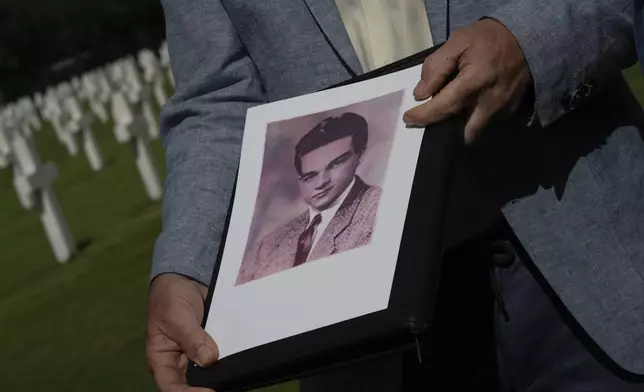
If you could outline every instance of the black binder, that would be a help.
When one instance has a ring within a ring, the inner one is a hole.
[[[408,350],[418,351],[419,361],[423,352],[418,339],[427,332],[432,320],[435,294],[437,289],[442,254],[441,243],[446,215],[446,207],[456,148],[462,141],[462,124],[457,117],[428,127],[424,134],[415,172],[388,308],[380,311],[254,348],[225,358],[209,368],[201,368],[193,363],[188,364],[187,375],[189,385],[213,388],[219,392],[247,390],[285,382],[353,363],[361,360]],[[427,56],[439,47],[433,47],[412,56],[331,87],[335,88],[388,74],[421,64]],[[227,221],[205,308],[209,309],[223,252],[228,226]],[[228,219],[232,210],[233,194]],[[202,325],[206,324],[207,314]]]

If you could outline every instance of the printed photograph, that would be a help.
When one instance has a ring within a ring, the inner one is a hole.
[[[375,227],[381,195],[388,190],[382,188],[402,104],[403,90],[383,96],[332,110],[271,123],[267,126],[261,178],[247,245],[236,285],[240,285],[311,262],[323,260],[332,255],[369,245]]]

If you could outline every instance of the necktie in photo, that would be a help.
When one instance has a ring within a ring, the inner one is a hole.
[[[322,219],[321,214],[317,214],[313,219],[310,224],[308,228],[299,236],[296,254],[295,259],[294,266],[297,266],[306,262],[310,253],[313,241],[313,236],[317,227],[321,223]]]

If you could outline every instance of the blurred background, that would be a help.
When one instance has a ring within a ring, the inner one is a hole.
[[[146,365],[144,349],[147,283],[154,242],[161,226],[160,201],[164,169],[163,152],[158,136],[158,109],[174,89],[165,48],[163,11],[157,0],[121,0],[99,1],[73,0],[0,0],[0,391],[155,391],[154,384]]]
[[[157,0],[121,0],[99,1],[75,0],[0,0],[0,391],[155,391],[154,384],[148,373],[144,351],[147,283],[154,242],[161,225],[160,203],[164,164],[158,131],[158,111],[174,88],[164,41],[163,12]],[[636,66],[624,71],[640,102],[644,101],[644,83]],[[294,391],[296,384],[275,387],[274,391]]]

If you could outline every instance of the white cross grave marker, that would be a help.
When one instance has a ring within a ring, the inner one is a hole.
[[[36,92],[33,97],[33,101],[35,105],[37,108],[41,108],[43,104],[43,94],[40,92]]]
[[[108,115],[104,105],[104,101],[102,100],[100,95],[99,86],[97,82],[95,74],[89,73],[82,76],[82,86],[83,94],[88,101],[91,110],[102,123],[106,123],[108,120]]]
[[[11,165],[12,159],[12,154],[10,141],[8,133],[3,123],[2,119],[0,119],[0,168],[7,168]]]
[[[92,125],[92,120],[90,116],[83,114],[80,104],[74,95],[68,95],[63,101],[65,111],[68,116],[67,121],[63,126],[65,143],[69,145],[69,150],[74,156],[78,154],[78,145],[76,136],[79,132],[82,136],[83,149],[93,171],[100,171],[103,167],[103,161],[102,156],[94,135]]]
[[[167,74],[172,86],[175,86],[175,82],[171,67],[170,59],[167,42],[165,40],[161,46],[159,51],[160,59],[160,63],[163,68],[167,70]]]
[[[96,71],[96,76],[97,84],[99,88],[99,98],[101,102],[106,103],[109,101],[112,93],[112,88],[109,81],[107,73],[105,69],[101,69]]]
[[[19,117],[19,121],[26,123],[26,125],[37,131],[42,130],[42,124],[35,107],[33,102],[30,97],[23,97],[18,101],[17,108],[17,112]]]
[[[50,91],[45,98],[45,100],[43,112],[45,117],[49,120],[53,127],[56,135],[60,143],[64,145],[71,156],[74,156],[78,154],[78,146],[72,134],[68,130],[67,125],[70,120],[70,115],[61,107],[60,100],[56,92]]]
[[[14,159],[14,173],[18,172],[18,176],[14,182],[20,197],[25,199],[32,207],[38,206],[40,218],[53,251],[54,255],[59,262],[66,262],[78,251],[72,239],[67,223],[64,218],[56,196],[51,186],[57,175],[57,170],[54,164],[50,163],[42,164],[34,145],[19,133],[14,133],[11,142]]]
[[[82,99],[82,84],[81,79],[77,76],[76,76],[71,79],[71,84],[73,91],[74,94],[79,95]]]
[[[77,156],[79,152],[79,147],[75,136],[80,130],[80,121],[83,117],[78,101],[70,94],[60,98],[62,105],[61,110],[61,114],[58,118],[61,132],[60,137],[61,141],[65,146],[71,156]]]
[[[157,121],[155,113],[152,107],[151,100],[151,85],[147,85],[142,88],[141,94],[141,99],[142,113],[146,123],[148,129],[148,133],[149,137],[155,140],[159,138],[160,131],[159,130],[159,125]]]
[[[153,155],[149,147],[150,131],[149,124],[146,120],[143,115],[135,116],[132,111],[129,102],[121,91],[116,91],[112,97],[112,116],[115,122],[114,132],[118,142],[123,143],[130,142],[133,147],[136,164],[145,189],[148,196],[151,200],[159,200],[162,195],[162,187],[160,179]]]
[[[141,94],[143,87],[139,71],[137,67],[136,63],[132,57],[129,57],[121,62],[123,70],[123,86],[129,98],[131,103],[140,103]]]
[[[95,171],[100,171],[103,167],[103,158],[95,138],[92,126],[92,120],[90,116],[84,115],[81,119],[79,125],[82,131],[83,143],[83,148],[88,159],[91,168]]]
[[[115,65],[112,70],[112,77],[115,84],[122,94],[128,98],[130,104],[127,105],[129,111],[133,113],[132,105],[140,104],[143,117],[147,123],[148,130],[147,134],[150,139],[158,139],[159,135],[159,126],[151,102],[151,87],[148,85],[143,85],[141,81],[138,69],[132,58],[128,58],[127,60],[123,60]],[[113,94],[113,99],[121,100],[118,94]],[[120,100],[117,105],[123,106],[124,105]],[[119,121],[114,117],[115,123]]]
[[[164,106],[167,100],[167,97],[163,86],[164,82],[163,74],[158,60],[153,52],[148,49],[141,50],[138,55],[139,63],[143,70],[143,76],[146,83],[152,86],[156,100],[159,106],[160,107]]]

